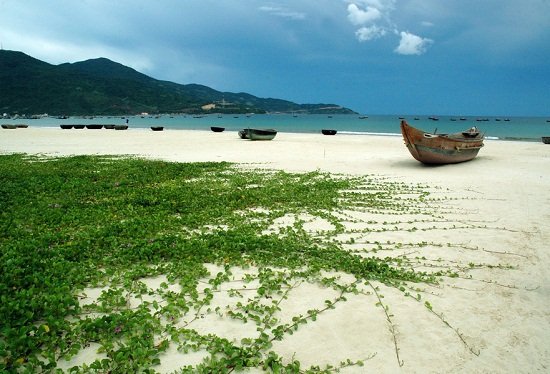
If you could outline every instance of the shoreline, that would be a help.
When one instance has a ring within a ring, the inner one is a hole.
[[[338,130],[336,135],[342,135],[347,136],[351,135],[360,136],[374,136],[397,137],[402,137],[402,134],[397,132],[378,132],[358,131]],[[545,136],[537,137],[511,137],[485,136],[483,140],[488,141],[524,142],[530,142],[534,143],[541,142],[541,138]],[[175,131],[185,131],[212,132],[208,129],[169,128],[165,127],[162,131],[166,131],[170,132]],[[278,134],[305,134],[316,135],[321,133],[320,129],[319,131],[278,131]],[[123,131],[145,131],[150,132],[152,126],[146,126],[134,127],[130,126],[129,128]],[[37,126],[31,128],[36,129],[63,130],[59,126]],[[66,129],[64,131],[87,131],[90,129],[72,129],[68,130]],[[228,129],[223,132],[237,132],[240,130]],[[20,131],[30,128],[30,127],[22,129],[16,129]],[[112,129],[99,129],[102,130],[112,131]],[[9,129],[0,129],[4,131]],[[257,126],[253,128],[261,128]]]
[[[167,130],[199,130],[208,131],[211,126],[223,127],[228,131],[238,131],[244,128],[252,127],[257,128],[273,128],[282,133],[302,133],[313,134],[320,133],[322,129],[334,129],[340,133],[373,134],[396,134],[400,136],[399,125],[401,118],[405,118],[412,126],[428,132],[451,133],[462,131],[472,126],[478,126],[488,139],[497,139],[516,141],[541,141],[541,137],[548,135],[548,120],[544,117],[510,117],[508,122],[505,117],[468,116],[464,117],[450,116],[439,116],[436,121],[433,116],[413,115],[402,116],[392,115],[373,115],[364,117],[356,115],[339,115],[331,116],[315,114],[301,115],[278,114],[226,115],[207,114],[195,116],[175,115],[164,114],[152,116],[107,116],[69,117],[65,119],[50,117],[29,120],[23,119],[0,119],[0,124],[14,124],[21,121],[32,127],[40,127],[57,128],[61,125],[74,124],[86,125],[93,124],[106,125],[123,125],[129,120],[130,129],[147,129],[153,126],[162,126]]]
[[[489,140],[474,160],[459,164],[427,167],[413,159],[399,136],[358,135],[332,136],[307,133],[279,133],[273,141],[257,142],[239,139],[235,131],[216,133],[202,130],[152,131],[84,131],[29,127],[28,129],[0,130],[0,154],[21,153],[59,157],[74,155],[127,155],[176,162],[232,162],[243,168],[262,168],[292,172],[324,172],[335,174],[370,176],[394,182],[429,186],[437,194],[454,197],[446,202],[451,210],[456,210],[457,228],[432,228],[429,220],[425,229],[392,233],[391,240],[404,243],[415,242],[442,243],[426,252],[421,248],[409,248],[411,258],[425,256],[436,266],[438,258],[456,264],[475,264],[471,271],[474,279],[447,279],[436,287],[420,285],[437,314],[426,313],[423,304],[404,304],[400,292],[384,289],[385,303],[389,305],[398,332],[399,348],[405,364],[402,368],[397,365],[387,322],[376,313],[376,318],[363,311],[367,306],[353,300],[344,308],[336,310],[321,321],[323,328],[296,334],[287,345],[276,345],[276,349],[291,358],[295,354],[304,365],[317,362],[320,354],[330,363],[338,362],[339,357],[361,358],[364,346],[377,355],[365,363],[365,371],[389,373],[399,370],[404,373],[423,372],[542,372],[550,368],[550,311],[550,252],[547,244],[550,240],[550,147],[536,142]],[[452,323],[470,347],[475,347],[475,354],[457,339],[456,333],[441,322],[441,318]],[[390,239],[384,234],[371,232],[368,240],[384,243]],[[322,290],[308,290],[302,297],[322,295]],[[392,222],[397,218],[389,214],[377,220]],[[479,263],[487,263],[492,266],[475,267]],[[444,243],[460,243],[456,247]]]

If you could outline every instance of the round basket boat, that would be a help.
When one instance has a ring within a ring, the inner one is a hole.
[[[102,129],[103,127],[103,125],[101,124],[90,124],[86,125],[86,128],[89,129]]]

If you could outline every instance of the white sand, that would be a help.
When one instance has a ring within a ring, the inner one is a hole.
[[[467,163],[429,168],[413,160],[400,137],[279,133],[273,142],[256,142],[240,140],[235,132],[170,131],[158,132],[131,129],[127,131],[42,129],[32,128],[0,131],[0,153],[19,152],[60,156],[82,154],[130,154],[181,162],[204,161],[228,161],[290,171],[320,170],[337,173],[383,175],[392,180],[438,186],[452,196],[473,198],[455,203],[455,208],[463,203],[464,215],[455,219],[470,224],[488,225],[487,229],[434,230],[395,234],[391,240],[406,242],[464,243],[463,248],[428,248],[419,255],[432,259],[442,258],[448,264],[486,263],[512,265],[514,269],[482,268],[471,272],[473,279],[449,279],[438,287],[422,287],[434,310],[456,330],[449,328],[436,315],[429,313],[422,302],[406,301],[398,290],[380,285],[384,303],[389,306],[403,366],[398,365],[392,338],[384,312],[373,307],[375,299],[365,302],[364,298],[352,297],[340,307],[321,316],[317,321],[272,348],[288,360],[294,355],[305,368],[312,364],[336,364],[347,358],[357,360],[376,354],[363,368],[353,367],[345,372],[419,373],[438,372],[482,373],[519,373],[550,372],[550,146],[541,143],[488,141],[476,159]],[[323,303],[334,291],[304,284],[286,302],[285,307],[292,315]],[[163,366],[159,370],[169,371],[178,368],[178,353],[171,347],[169,356],[162,358]],[[204,322],[197,330],[222,333],[235,326],[217,326]],[[199,351],[191,361],[199,362],[202,356]],[[247,326],[243,328],[238,334],[247,334]],[[461,333],[466,345],[459,339],[457,331]]]

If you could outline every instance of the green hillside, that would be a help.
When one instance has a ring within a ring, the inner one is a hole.
[[[195,84],[184,85],[152,78],[135,70],[105,58],[99,58],[73,63],[54,65],[39,60],[17,51],[0,50],[0,113],[17,114],[34,114],[47,113],[51,115],[103,115],[134,114],[143,112],[154,113],[197,113],[206,112],[201,107],[215,102],[216,106],[212,111],[230,113],[298,112],[305,113],[354,113],[349,109],[340,107],[334,104],[298,104],[288,101],[270,98],[266,99],[243,93],[220,92],[206,86]]]

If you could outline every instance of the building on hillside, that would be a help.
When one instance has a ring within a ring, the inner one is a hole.
[[[201,109],[206,111],[211,110],[216,108],[216,104],[212,103],[210,104],[208,104],[201,106]]]

